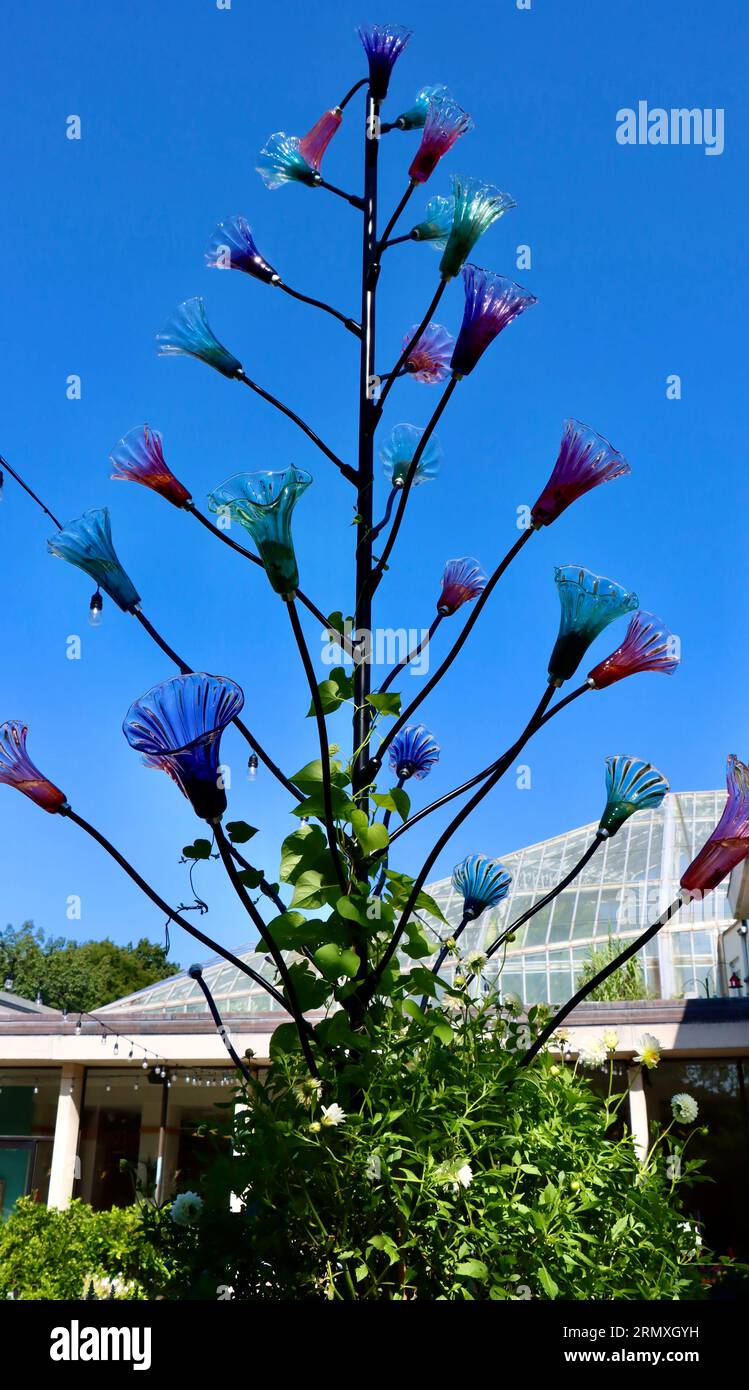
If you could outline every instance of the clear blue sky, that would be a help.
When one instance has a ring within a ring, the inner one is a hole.
[[[599,816],[604,756],[621,751],[651,759],[678,789],[721,786],[726,753],[749,754],[743,522],[746,512],[746,13],[738,0],[708,8],[697,0],[534,2],[529,13],[507,0],[471,4],[402,2],[382,12],[416,31],[397,68],[387,112],[395,116],[424,82],[446,82],[476,123],[414,203],[447,189],[452,170],[480,176],[511,192],[519,206],[486,235],[474,258],[527,284],[541,302],[498,341],[459,392],[439,434],[446,457],[441,478],[413,496],[397,559],[380,591],[382,626],[429,624],[444,560],[468,553],[491,568],[513,539],[515,507],[533,501],[552,466],[566,415],[589,421],[627,454],[634,474],[587,497],[533,541],[486,611],[473,644],[422,714],[442,744],[442,761],[414,797],[433,799],[504,749],[540,695],[559,614],[551,567],[575,561],[629,586],[683,638],[683,669],[672,679],[642,675],[584,700],[531,746],[532,790],[505,782],[443,857],[442,873],[473,849],[497,855]],[[257,572],[147,490],[109,481],[108,452],[123,433],[144,419],[163,432],[169,462],[198,498],[234,471],[301,464],[316,478],[295,516],[302,584],[324,609],[350,611],[352,537],[349,487],[291,424],[254,397],[195,362],[157,359],[153,337],[180,299],[203,293],[215,331],[256,377],[295,406],[346,457],[355,445],[356,344],[339,326],[244,277],[207,271],[202,252],[215,222],[237,212],[247,215],[262,249],[291,284],[357,309],[359,214],[328,194],[291,186],[268,193],[254,170],[256,153],[272,130],[303,133],[364,71],[354,24],[375,15],[349,0],[216,7],[212,0],[136,0],[125,6],[31,0],[4,13],[2,249],[2,450],[66,521],[90,507],[110,505],[116,545],[152,619],[192,664],[240,681],[251,727],[290,772],[316,753],[306,691],[282,606]],[[101,630],[88,628],[89,580],[46,553],[47,521],[8,479],[1,515],[2,561],[0,716],[28,721],[32,757],[172,901],[189,894],[178,852],[201,828],[168,778],[143,769],[119,731],[130,701],[174,672],[134,622],[107,601]],[[98,849],[70,825],[0,788],[0,919],[84,937],[160,935],[160,918]],[[726,151],[718,158],[693,147],[622,147],[615,142],[615,112],[645,99],[652,106],[723,107]],[[389,254],[381,282],[379,366],[385,370],[431,296],[438,261],[429,248],[407,245]],[[264,771],[248,785],[244,741],[230,731],[223,750],[235,773],[231,812],[261,827],[255,856],[273,875],[275,848],[291,826],[288,798]],[[198,885],[213,907],[202,925],[232,945],[253,937],[215,865],[198,869]],[[352,189],[360,182],[360,109],[351,109],[324,162],[329,178]],[[382,207],[386,215],[402,190],[416,137],[391,134],[382,149]],[[437,395],[407,381],[394,390],[389,420],[425,424]],[[400,846],[399,866],[415,872],[438,828],[435,817]],[[439,318],[455,331],[463,308],[459,284],[445,297]],[[197,951],[175,931],[174,957],[187,964]],[[517,244],[532,246],[532,270],[515,270]],[[81,374],[82,400],[66,400],[67,374]],[[616,645],[624,625],[598,639],[597,658]],[[666,377],[681,375],[683,399],[666,400]],[[66,637],[82,635],[82,660],[66,659]],[[81,116],[82,140],[66,139],[67,115]],[[81,921],[65,919],[69,894],[82,898]]]

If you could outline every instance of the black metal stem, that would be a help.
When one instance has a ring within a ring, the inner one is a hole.
[[[351,317],[346,315],[325,302],[293,289],[280,279],[275,279],[272,283],[294,299],[317,308],[329,314],[339,321],[356,337],[361,338],[361,326]]]
[[[494,955],[505,941],[566,889],[582,871],[602,844],[609,838],[604,832],[598,831],[594,839],[574,866],[557,884],[554,888],[542,897],[510,924],[500,936],[491,944],[486,953],[488,959]]]
[[[248,1083],[252,1081],[251,1073],[239,1056],[232,1044],[210,990],[203,977],[201,967],[193,966],[188,972],[191,978],[197,982],[205,998],[217,1030],[232,1061]]]
[[[444,616],[438,613],[427,633],[416,646],[403,660],[393,667],[381,685],[378,693],[385,693],[400,671],[406,667],[419,656],[424,649],[428,647]]]
[[[3,456],[0,456],[0,466],[9,473],[22,488],[50,519],[59,531],[62,529],[62,524],[48,508],[38,496],[24,481]]]
[[[379,523],[373,526],[370,535],[370,539],[372,543],[388,523],[398,493],[398,489],[394,484],[389,492],[384,513]]]
[[[269,882],[263,875],[258,886],[261,892],[273,902],[279,913],[283,914],[286,910],[285,904]],[[231,852],[233,857],[241,868],[255,872],[260,872],[243,856],[234,843],[230,841]]]
[[[237,374],[236,379],[247,386],[269,403],[294,422],[328,459],[334,463],[342,474],[351,482],[356,482],[356,473],[350,466],[346,464],[329,448],[299,415],[246,375],[245,371],[241,369]]]
[[[380,242],[379,250],[381,255],[384,251],[394,246],[414,239],[412,233],[410,232],[390,239]]]
[[[442,279],[425,315],[415,333],[403,349],[400,356],[392,370],[388,375],[388,379],[377,404],[378,417],[382,412],[385,401],[393,385],[412,350],[414,349],[429,324],[434,313],[443,295],[448,282]]]
[[[379,256],[386,245],[391,232],[395,226],[405,208],[415,189],[416,185],[414,181],[410,180],[404,193],[399,201],[382,234],[377,246],[377,255]]]
[[[443,943],[439,952],[431,973],[437,975],[441,966],[451,947],[447,943]],[[460,937],[469,921],[474,919],[468,915],[464,914],[459,925],[455,931],[451,933],[452,940],[456,942]],[[421,1007],[424,1008],[426,997],[422,998]]]
[[[365,77],[356,82],[349,90],[343,99],[338,104],[338,110],[343,111],[349,102],[358,91],[368,84],[369,78]]]
[[[315,183],[315,187],[321,187],[334,194],[345,201],[358,210],[364,211],[364,202],[358,195],[350,194],[320,176]]]

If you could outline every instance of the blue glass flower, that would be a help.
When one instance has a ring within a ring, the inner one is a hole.
[[[287,470],[237,474],[227,480],[210,494],[208,500],[210,510],[237,520],[253,536],[272,588],[285,597],[292,596],[298,587],[299,577],[291,532],[291,519],[296,502],[313,480],[310,474],[292,465]]]
[[[459,377],[466,376],[473,370],[483,353],[499,333],[527,309],[538,302],[535,296],[507,278],[468,264],[463,270],[465,297],[464,315],[454,351],[451,365],[454,374]]]
[[[426,206],[423,219],[412,228],[410,235],[412,239],[429,243],[436,250],[444,250],[452,229],[455,206],[453,197],[439,196],[430,199]]]
[[[401,130],[423,129],[426,121],[430,101],[448,96],[450,95],[446,86],[440,84],[436,85],[428,85],[421,88],[416,97],[412,106],[398,116],[393,124]]]
[[[166,771],[178,785],[199,817],[208,821],[220,820],[228,805],[219,770],[220,738],[223,731],[242,709],[244,702],[243,691],[231,680],[202,673],[191,673],[179,676],[155,686],[131,706],[123,724],[123,731],[130,746],[143,754],[146,765]]]
[[[445,380],[449,373],[449,365],[454,347],[454,339],[445,327],[436,323],[430,323],[424,330],[411,350],[403,368],[414,380],[429,384],[437,384]],[[401,348],[405,349],[412,340],[420,325],[414,325],[403,341]]]
[[[187,355],[203,361],[229,378],[234,378],[242,373],[242,365],[214,336],[207,319],[205,303],[201,297],[193,297],[180,304],[156,339],[160,356]]]
[[[420,145],[408,170],[409,178],[415,183],[425,183],[431,175],[440,159],[448,152],[459,138],[473,128],[473,122],[469,114],[449,95],[430,99]]]
[[[437,612],[442,616],[452,615],[465,603],[476,599],[486,587],[487,578],[481,567],[474,558],[464,557],[447,562],[443,575],[440,595],[437,602]]]
[[[32,762],[26,750],[27,727],[22,721],[10,720],[0,725],[0,783],[12,786],[49,813],[57,813],[66,803],[65,794],[47,779]]]
[[[394,426],[390,433],[380,446],[379,452],[386,478],[391,481],[393,487],[399,488],[404,486],[410,466],[425,430],[410,424],[403,423]],[[438,475],[443,456],[441,447],[436,437],[432,434],[418,463],[411,485],[412,487],[433,479]]]
[[[453,870],[452,883],[457,893],[462,895],[464,903],[464,917],[475,919],[488,909],[497,905],[507,896],[512,879],[511,875],[499,860],[491,859],[484,855],[475,854],[469,856]]]
[[[276,132],[270,136],[259,154],[256,168],[267,187],[273,190],[288,182],[297,182],[313,187],[320,184],[321,176],[304,155],[301,149],[301,139],[296,136],[290,136],[283,132]]]
[[[454,210],[452,225],[440,265],[440,271],[443,278],[449,280],[458,274],[475,244],[485,231],[507,211],[517,206],[515,200],[511,196],[495,187],[479,180],[455,174],[452,181]]]
[[[277,282],[280,278],[277,272],[259,252],[246,218],[240,214],[218,224],[211,237],[205,255],[208,268],[240,270],[265,283]]]
[[[660,806],[670,786],[657,769],[647,762],[620,754],[606,758],[606,781],[607,803],[598,829],[612,837],[629,817],[639,810],[655,808]]]
[[[411,31],[398,24],[370,24],[358,27],[357,31],[367,56],[369,68],[369,84],[372,97],[379,101],[387,95],[390,77],[395,63],[412,36]]]
[[[158,431],[152,430],[147,423],[129,431],[118,443],[110,456],[114,469],[111,475],[112,479],[137,482],[154,490],[180,509],[191,501],[191,494],[171,471],[164,458],[162,436]]]
[[[578,566],[570,565],[555,568],[555,578],[561,605],[561,617],[559,631],[548,667],[550,683],[560,685],[572,676],[594,639],[613,621],[638,607],[638,595],[624,589],[621,585]]]
[[[537,528],[550,524],[572,503],[590,490],[605,482],[631,473],[631,468],[621,453],[602,436],[585,424],[571,419],[566,421],[563,437],[553,471],[531,511],[531,519]]]
[[[47,542],[49,553],[63,559],[85,571],[124,611],[132,611],[140,602],[140,597],[129,577],[122,567],[113,546],[109,509],[103,508],[88,511],[59,531]]]
[[[389,765],[401,782],[414,777],[419,781],[427,776],[439,759],[440,749],[433,736],[423,725],[404,727],[392,741],[389,751]]]

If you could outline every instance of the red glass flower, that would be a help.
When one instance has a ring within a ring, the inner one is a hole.
[[[42,775],[31,761],[26,751],[27,726],[20,721],[10,720],[0,725],[0,782],[14,787],[43,809],[55,814],[67,801],[66,795]]]
[[[137,482],[149,487],[177,507],[182,507],[191,501],[191,495],[171,471],[164,459],[162,435],[145,424],[131,430],[119,441],[110,457],[114,470],[111,475],[113,479]]]
[[[680,660],[674,655],[676,638],[665,625],[653,615],[640,609],[632,618],[623,641],[618,648],[594,667],[589,673],[588,680],[594,689],[602,689],[629,675],[645,671],[656,671],[671,675],[677,668]]]
[[[337,107],[326,111],[305,136],[299,141],[299,151],[303,157],[313,169],[319,170],[322,158],[330,142],[342,123],[342,111]]]
[[[681,878],[681,887],[692,896],[701,896],[713,890],[731,871],[749,855],[749,768],[734,755],[730,755],[727,764],[727,781],[728,799],[722,815],[716,827]]]

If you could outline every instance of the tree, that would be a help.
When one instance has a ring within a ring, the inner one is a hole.
[[[632,957],[622,966],[617,969],[598,985],[589,991],[587,996],[590,1000],[611,1002],[629,1000],[640,1000],[649,998],[641,965],[637,957]],[[619,948],[615,940],[610,936],[605,947],[591,949],[576,982],[578,988],[584,987],[601,972],[613,964],[619,957]]]
[[[75,1011],[91,1011],[125,995],[178,973],[179,967],[167,959],[164,947],[143,937],[134,945],[119,946],[107,938],[80,943],[60,937],[47,936],[27,920],[18,930],[9,925],[0,935],[0,987],[11,981],[6,987],[22,998],[35,999],[40,995],[43,1003],[54,1008]]]

